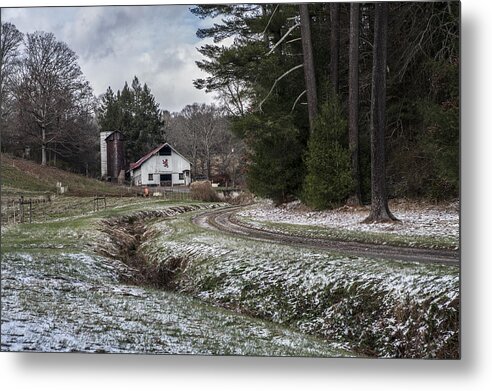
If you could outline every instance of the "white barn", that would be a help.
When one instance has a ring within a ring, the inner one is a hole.
[[[167,142],[151,151],[136,162],[130,165],[130,175],[132,184],[139,186],[175,186],[179,185],[186,186],[191,183],[191,177],[190,173],[191,167],[191,163],[171,146]]]

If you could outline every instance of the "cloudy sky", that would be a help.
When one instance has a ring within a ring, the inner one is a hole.
[[[109,85],[115,91],[122,88],[125,81],[131,82],[134,75],[148,84],[161,108],[171,111],[180,111],[185,105],[197,102],[209,103],[213,100],[212,96],[194,88],[192,82],[196,78],[206,76],[196,66],[195,61],[202,57],[195,49],[206,42],[196,37],[196,29],[212,22],[200,20],[189,11],[190,6],[182,5],[165,5],[163,6],[123,6],[32,8],[2,8],[2,22],[8,21],[14,24],[22,33],[31,33],[35,31],[45,31],[54,33],[58,40],[66,42],[70,48],[77,53],[82,71],[91,84],[96,96],[104,93]]]

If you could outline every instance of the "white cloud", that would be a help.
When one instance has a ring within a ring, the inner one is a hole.
[[[58,39],[67,43],[79,55],[79,63],[86,77],[90,82],[96,95],[104,93],[109,85],[114,90],[122,89],[125,81],[130,83],[135,75],[148,84],[162,109],[173,111],[179,111],[187,104],[212,101],[211,95],[195,89],[192,83],[193,79],[205,76],[194,63],[202,57],[195,48],[203,44],[195,35],[197,28],[205,23],[189,12],[189,6],[142,6],[108,7],[76,7],[3,9],[2,20],[14,23],[21,32],[30,33],[38,30],[52,32]]]

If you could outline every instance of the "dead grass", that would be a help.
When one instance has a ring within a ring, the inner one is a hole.
[[[68,186],[68,194],[76,196],[111,195],[134,195],[136,189],[103,182],[96,179],[73,173],[49,166],[42,166],[32,161],[13,157],[7,154],[1,154],[1,167],[2,189],[3,193],[16,194],[23,194],[27,192],[56,193],[56,182],[61,182],[63,186]]]
[[[220,199],[216,191],[212,187],[211,181],[198,181],[192,183],[190,187],[191,189],[191,193],[192,199],[207,202],[219,202]]]

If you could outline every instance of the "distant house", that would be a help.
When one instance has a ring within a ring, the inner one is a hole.
[[[117,130],[115,131],[106,131],[100,133],[101,170],[101,179],[115,182],[124,180],[125,166],[124,139],[123,134]]]
[[[191,163],[184,157],[167,143],[165,143],[154,149],[134,163],[130,164],[130,176],[133,184],[139,186],[165,186],[188,185],[192,182],[190,173],[191,167]]]

